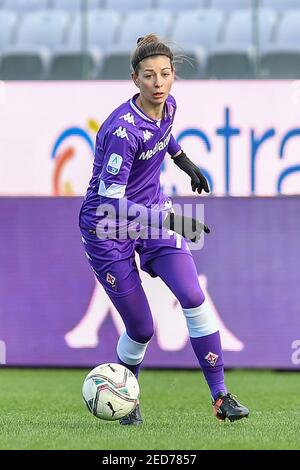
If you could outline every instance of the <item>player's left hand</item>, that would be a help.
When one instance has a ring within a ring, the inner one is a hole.
[[[203,231],[207,234],[211,233],[209,227],[198,220],[194,218],[184,216],[170,212],[167,215],[162,225],[169,230],[173,231],[181,235],[185,238],[195,243],[199,241]]]
[[[191,186],[193,192],[197,191],[200,195],[203,189],[208,194],[209,192],[209,188],[208,183],[205,177],[200,170],[186,155],[182,150],[179,155],[175,157],[171,157],[176,165],[190,176],[191,180]]]

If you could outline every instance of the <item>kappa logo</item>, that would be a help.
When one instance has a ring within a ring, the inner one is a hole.
[[[113,132],[113,135],[116,135],[118,137],[123,138],[121,139],[125,138],[129,141],[127,133],[126,128],[120,126],[120,127]]]
[[[113,289],[116,289],[116,277],[115,277],[109,273],[107,273],[106,277],[106,281],[110,284]]]
[[[214,367],[215,366],[219,356],[217,354],[210,352],[205,356],[205,359],[210,365]]]
[[[120,117],[120,119],[124,119],[122,120],[129,122],[131,124],[135,125],[134,118],[134,116],[128,112],[128,113]]]
[[[143,141],[144,143],[150,139],[153,135],[154,134],[147,130],[145,131],[143,131],[144,140]]]

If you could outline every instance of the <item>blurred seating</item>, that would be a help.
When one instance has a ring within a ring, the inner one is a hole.
[[[206,67],[206,78],[215,79],[249,79],[254,78],[255,66],[255,50],[250,46],[241,47],[237,46],[228,47],[224,46],[219,48],[216,50],[211,52],[208,57]]]
[[[79,12],[82,8],[90,10],[91,9],[95,9],[100,8],[102,1],[100,0],[85,0],[85,3],[83,3],[83,0],[50,0],[51,2],[51,6],[54,10],[55,9],[63,10],[71,12]]]
[[[271,78],[273,77],[291,79],[300,77],[300,9],[296,10],[290,10],[284,13],[280,22],[273,42],[263,49],[260,56],[260,73],[262,78]]]
[[[47,8],[49,4],[49,0],[2,0],[2,8],[11,10],[17,13],[28,12],[36,10],[40,10],[45,9]]]
[[[15,13],[11,11],[7,10],[0,10],[0,51],[6,48],[12,43],[13,39],[13,35],[15,31],[18,19],[18,15]]]
[[[173,15],[167,11],[159,10],[144,10],[146,11],[129,13],[126,17],[120,31],[120,35],[116,42],[123,47],[127,47],[130,51],[136,44],[138,37],[144,36],[152,32],[153,32],[162,38],[167,38],[172,24]]]
[[[207,77],[222,78],[237,78],[241,79],[250,78],[254,78],[255,72],[256,46],[258,43],[260,47],[269,41],[276,21],[277,16],[276,12],[269,10],[260,10],[256,13],[251,10],[246,9],[232,13],[226,23],[221,45],[217,45],[209,52],[209,56],[207,62]]]
[[[53,53],[49,78],[52,79],[73,79],[87,78],[92,79],[99,75],[99,71],[102,59],[102,51],[106,50],[114,43],[117,30],[119,29],[121,16],[117,12],[110,10],[97,10],[88,13],[84,18],[81,14],[77,13],[74,18],[66,41],[66,45]]]
[[[130,65],[130,53],[127,48],[125,49],[119,46],[110,50],[104,55],[101,72],[98,78],[106,80],[126,80],[130,79],[130,72],[131,74]]]
[[[209,7],[222,10],[228,12],[245,8],[248,9],[253,7],[255,3],[255,0],[208,0],[208,3]]]
[[[237,11],[231,14],[226,24],[224,31],[224,36],[222,39],[222,43],[228,45],[236,44],[237,45],[254,45],[258,42],[260,47],[262,47],[271,40],[271,36],[277,19],[277,14],[274,10],[268,9],[260,9],[256,11],[250,10]]]
[[[298,0],[260,0],[260,7],[263,8],[270,8],[283,12],[288,10],[289,9],[295,9],[300,8],[300,1]]]
[[[266,51],[261,54],[260,61],[260,78],[268,79],[291,79],[291,80],[300,78],[300,50],[298,45],[293,44],[288,47],[280,46],[272,48],[274,49],[268,52]]]
[[[101,65],[102,55],[99,50],[78,51],[74,50],[66,50],[55,54],[52,57],[50,68],[47,78],[51,80],[71,80],[92,79],[96,78]]]
[[[50,63],[51,51],[63,44],[64,37],[70,18],[66,12],[45,10],[27,14],[23,17],[16,36],[15,44],[6,48],[3,52],[1,62],[0,77],[3,79],[41,79],[46,78]]]
[[[152,32],[167,40],[177,56],[176,73],[178,77],[187,79],[208,78],[255,78],[258,71],[261,78],[299,78],[300,55],[300,0],[213,0],[0,0],[0,79],[79,79],[83,78],[126,79],[130,76],[130,53],[134,49],[137,38]]]
[[[112,9],[120,13],[134,12],[134,11],[151,9],[153,5],[153,0],[104,0],[104,7],[108,9]]]
[[[182,61],[176,64],[176,74],[179,78],[190,79],[203,78],[206,59],[206,51],[215,45],[219,41],[222,28],[224,21],[224,15],[221,11],[212,9],[206,10],[201,8],[200,10],[188,11],[178,15],[171,33],[171,43],[176,54],[183,55]]]
[[[201,46],[207,49],[214,46],[219,41],[221,30],[224,20],[224,14],[218,10],[202,10],[183,12],[176,20],[171,33],[171,39],[175,47],[192,50],[194,48]]]
[[[90,12],[83,18],[81,14],[77,14],[74,18],[66,40],[67,46],[77,48],[82,45],[89,47],[97,47],[102,49],[106,49],[112,45],[116,40],[116,34],[119,30],[121,25],[121,16],[118,12],[110,10],[99,10]]]
[[[205,8],[207,3],[207,0],[184,0],[186,1],[180,0],[157,0],[156,7],[160,9],[163,9],[174,12],[181,12],[184,10],[194,9]]]
[[[300,9],[298,10],[290,10],[286,12],[282,18],[280,23],[278,29],[275,40],[277,43],[289,45],[294,44],[300,46]]]

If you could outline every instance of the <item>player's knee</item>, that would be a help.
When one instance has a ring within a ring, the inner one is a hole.
[[[154,328],[152,319],[147,319],[147,321],[136,322],[132,324],[130,330],[127,327],[127,332],[130,337],[135,341],[143,344],[148,343],[151,339],[154,333]]]
[[[201,286],[191,286],[190,288],[186,289],[180,294],[180,298],[178,298],[179,301],[183,309],[184,308],[194,308],[200,306],[205,300],[205,296],[203,292],[200,287]]]
[[[139,328],[135,330],[133,335],[131,335],[132,339],[133,339],[138,342],[143,344],[148,343],[151,339],[154,333],[153,325],[151,325],[146,326],[142,326]]]

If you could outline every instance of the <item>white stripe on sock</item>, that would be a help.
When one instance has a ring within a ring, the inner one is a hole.
[[[122,362],[129,365],[136,365],[142,362],[149,342],[147,343],[140,343],[133,340],[128,336],[126,332],[120,336],[117,346],[117,353]]]
[[[185,316],[190,337],[192,338],[206,336],[216,332],[219,329],[213,312],[208,302],[206,300],[199,306],[194,308],[188,309],[182,309]]]

